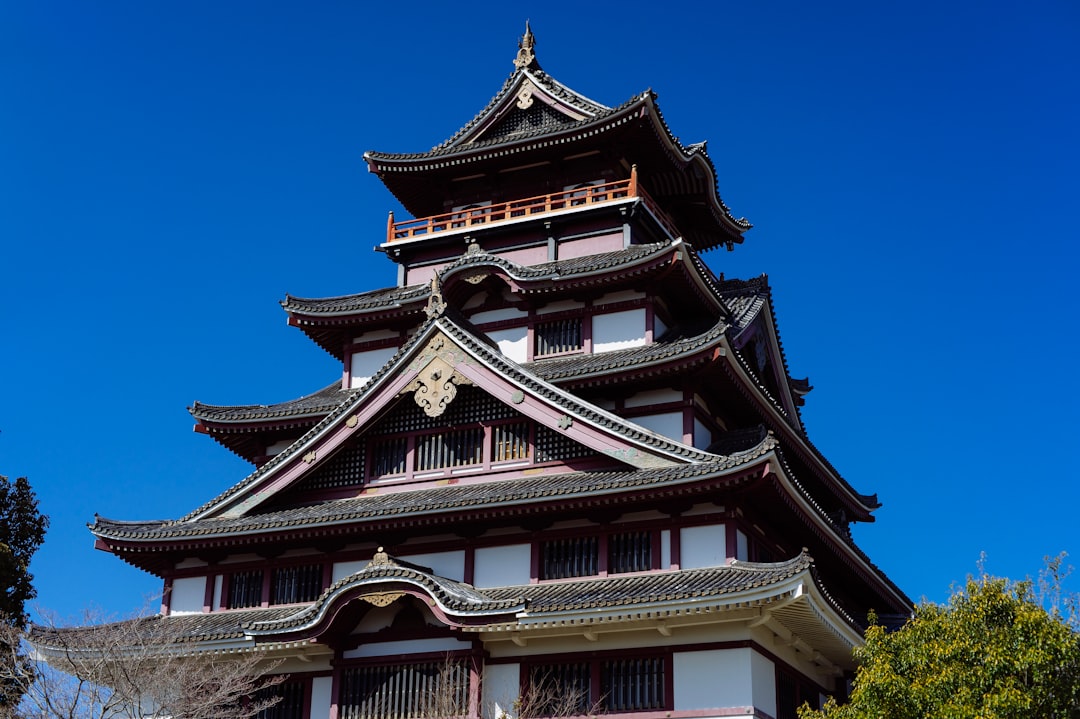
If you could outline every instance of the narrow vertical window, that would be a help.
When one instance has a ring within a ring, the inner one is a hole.
[[[579,351],[583,348],[582,339],[582,317],[575,317],[537,323],[534,328],[535,342],[534,356],[540,356]]]
[[[231,574],[229,582],[228,607],[232,609],[241,608],[257,607],[261,605],[262,597],[263,574],[262,570],[253,570],[245,572],[238,572]]]
[[[283,604],[307,602],[313,601],[321,594],[323,567],[319,564],[302,566],[286,567],[273,570],[271,581],[271,604]]]

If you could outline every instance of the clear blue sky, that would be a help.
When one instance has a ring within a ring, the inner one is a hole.
[[[1077,371],[1077,209],[1080,204],[1080,7],[1073,0],[1012,2],[726,2],[482,4],[319,2],[0,2],[0,300],[5,311],[0,358],[0,474],[29,476],[53,525],[34,564],[40,604],[68,615],[91,603],[122,614],[159,589],[158,581],[93,548],[85,525],[96,512],[115,519],[176,518],[247,474],[247,465],[192,429],[186,405],[277,402],[313,391],[339,376],[335,362],[287,324],[277,302],[286,295],[329,296],[394,284],[393,265],[370,249],[383,238],[387,210],[400,209],[362,162],[363,150],[419,151],[448,137],[487,102],[509,72],[526,16],[531,18],[542,66],[566,84],[609,106],[651,86],[673,130],[685,143],[708,139],[726,203],[756,224],[741,248],[706,255],[714,269],[732,276],[771,275],[780,330],[793,374],[814,384],[804,415],[810,436],[855,487],[884,501],[876,523],[855,528],[859,544],[910,596],[941,600],[986,551],[991,572],[1017,577],[1037,572],[1043,556],[1068,550],[1080,564]]]

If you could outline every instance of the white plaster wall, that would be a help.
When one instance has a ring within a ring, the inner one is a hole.
[[[625,407],[637,407],[665,403],[683,401],[683,392],[673,389],[659,389],[644,392],[640,392],[625,399]]]
[[[350,388],[356,388],[362,386],[397,353],[397,348],[393,347],[369,350],[352,353],[350,377]]]
[[[207,579],[203,576],[198,577],[180,578],[173,580],[169,603],[169,612],[174,615],[199,613],[203,612]]]
[[[474,565],[474,578],[473,585],[478,588],[529,584],[530,578],[530,570],[531,548],[529,544],[514,545],[479,548],[475,550]]]
[[[332,569],[331,582],[334,583],[341,579],[361,570],[368,564],[368,560],[357,560],[359,561],[339,562],[334,563]]]
[[[751,661],[753,652],[748,648],[684,652],[676,652],[673,657],[674,711],[685,711],[713,709],[740,710],[751,716],[753,712],[753,699]]]
[[[725,525],[719,524],[694,527],[682,528],[680,538],[680,568],[687,569],[725,565],[727,557]]]
[[[736,530],[736,539],[737,543],[736,550],[736,558],[740,561],[748,561],[748,543],[747,536],[740,530]]]
[[[632,290],[623,291],[605,294],[595,301],[594,305],[610,304],[614,303],[639,299],[646,297],[644,292]]]
[[[526,313],[516,308],[510,307],[474,313],[469,319],[475,324],[522,318],[526,316]]]
[[[319,719],[330,716],[331,703],[332,697],[332,677],[314,677],[312,681],[311,711],[309,716],[313,719]]]
[[[520,327],[488,332],[488,336],[498,347],[501,352],[509,359],[515,362],[522,363],[527,361],[528,353],[528,332],[526,327]]]
[[[751,658],[752,686],[752,694],[755,707],[771,716],[776,716],[776,698],[775,667],[771,660],[755,651],[750,650]]]
[[[698,449],[705,450],[712,442],[712,438],[711,433],[704,423],[703,423],[695,417],[693,425],[694,427],[693,442],[693,446]]]
[[[593,352],[601,352],[638,346],[645,344],[645,308],[595,315],[592,321],[592,344]]]
[[[216,609],[222,605],[222,595],[224,580],[223,574],[215,576],[211,609]]]
[[[470,650],[472,646],[471,642],[448,637],[438,638],[366,643],[355,649],[344,651],[342,656],[346,659],[364,657],[400,655],[435,652],[449,652]]]
[[[520,664],[499,664],[485,666],[483,671],[482,686],[482,717],[494,719],[504,714],[511,717],[515,716],[513,712],[513,703],[520,693]]]
[[[463,550],[458,551],[409,555],[401,555],[401,559],[414,564],[431,568],[434,574],[458,581],[464,581],[464,572],[465,554]]]
[[[671,412],[662,414],[633,417],[631,421],[677,442],[683,442],[683,416],[681,412]]]
[[[669,568],[671,564],[671,530],[664,529],[660,533],[660,566],[662,569]]]
[[[556,312],[582,308],[586,305],[582,301],[568,300],[563,300],[550,303],[536,310],[538,314],[546,314]]]

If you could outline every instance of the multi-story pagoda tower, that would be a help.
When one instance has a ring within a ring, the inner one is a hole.
[[[842,691],[870,611],[883,617],[907,614],[911,602],[852,542],[849,523],[871,521],[877,500],[854,490],[810,442],[798,414],[809,382],[791,378],[777,335],[768,282],[718,278],[699,257],[702,251],[739,244],[750,224],[733,216],[718,195],[715,169],[703,143],[686,146],[673,137],[650,91],[608,108],[570,89],[541,70],[527,30],[507,82],[473,120],[428,153],[366,153],[367,164],[415,219],[391,218],[378,250],[398,265],[397,286],[326,299],[285,298],[287,320],[342,363],[342,377],[309,396],[277,405],[193,406],[197,429],[253,463],[252,473],[176,521],[96,521],[91,528],[98,546],[164,580],[163,616],[203,651],[264,650],[284,659],[286,699],[269,716],[404,719],[432,714],[431,696],[441,696],[439,713],[466,716],[609,714],[631,717],[793,717],[797,704]]]

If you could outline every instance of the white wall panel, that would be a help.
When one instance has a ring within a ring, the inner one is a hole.
[[[528,334],[526,326],[489,332],[488,337],[498,346],[500,351],[510,360],[520,363],[527,361],[528,351]]]
[[[332,695],[332,677],[314,677],[312,680],[312,687],[311,708],[310,717],[314,719],[330,716],[330,712]]]
[[[743,710],[748,714],[752,713],[753,699],[750,648],[685,652],[676,652],[673,657],[674,683],[674,711],[686,711],[713,709]]]
[[[368,564],[368,560],[358,560],[360,561],[338,562],[334,563],[332,570],[332,574],[331,579],[332,583],[361,570]]]
[[[514,545],[480,548],[475,551],[473,585],[478,588],[529,584],[530,577],[531,548],[529,544]]]
[[[755,651],[751,651],[751,666],[753,686],[753,698],[755,707],[771,716],[777,716],[776,697],[775,668],[771,660]]]
[[[515,717],[514,710],[514,703],[520,693],[520,664],[497,664],[484,667],[482,687],[482,717]]]
[[[723,524],[681,528],[680,540],[680,568],[685,569],[719,566],[724,565],[727,559],[726,544],[726,530]]]
[[[643,345],[646,343],[645,336],[645,308],[595,315],[592,320],[592,342],[593,352],[601,352]]]
[[[464,581],[464,566],[465,554],[463,550],[458,551],[409,555],[399,555],[402,560],[425,567],[431,568],[434,574],[458,581]]]
[[[397,347],[388,347],[386,348],[369,350],[352,353],[350,369],[350,388],[357,388],[363,385],[397,353]]]
[[[199,613],[203,612],[207,579],[203,576],[198,577],[180,578],[173,580],[169,601],[169,612],[174,615]]]
[[[662,414],[641,416],[630,418],[631,421],[677,442],[683,442],[683,416],[681,412],[671,412]]]

